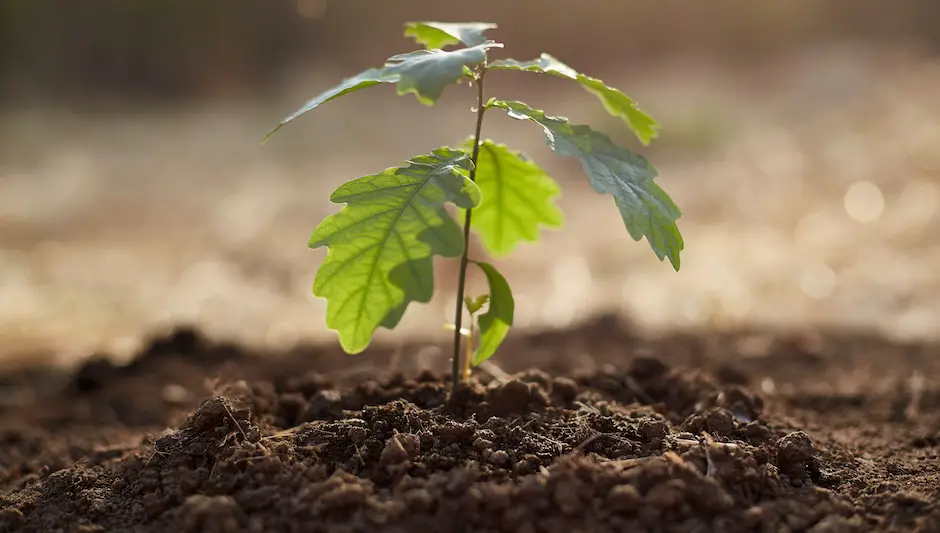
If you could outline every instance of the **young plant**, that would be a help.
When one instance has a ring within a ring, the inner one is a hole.
[[[670,197],[653,181],[658,172],[645,158],[613,143],[607,135],[559,116],[551,116],[520,101],[485,98],[485,80],[492,71],[508,70],[550,75],[573,81],[598,98],[610,114],[623,120],[644,146],[657,136],[658,124],[624,93],[575,70],[546,53],[533,60],[489,59],[489,52],[504,45],[483,36],[495,23],[414,22],[406,24],[404,34],[426,48],[389,57],[382,67],[368,69],[319,94],[269,132],[265,141],[289,122],[335,98],[378,84],[395,84],[398,95],[414,94],[423,105],[435,105],[448,85],[468,81],[476,87],[475,130],[471,139],[454,146],[441,147],[375,174],[348,181],[333,192],[331,202],[347,204],[340,211],[324,219],[309,239],[309,248],[328,247],[328,252],[315,277],[312,293],[327,300],[326,326],[337,331],[342,348],[351,355],[365,351],[378,327],[395,328],[411,302],[429,303],[434,291],[432,256],[460,257],[454,328],[452,375],[454,387],[470,370],[492,356],[505,338],[514,319],[514,299],[508,283],[492,264],[468,258],[469,233],[473,229],[490,255],[506,256],[524,241],[537,241],[541,227],[560,228],[564,217],[554,201],[561,191],[555,181],[523,154],[481,136],[484,116],[489,110],[501,110],[514,119],[532,122],[542,128],[548,147],[558,155],[578,158],[593,190],[611,195],[631,237],[637,241],[645,237],[660,261],[667,258],[678,272],[683,240],[676,223],[682,214]],[[465,298],[466,273],[470,262],[482,270],[489,284],[489,293],[480,298]],[[463,228],[446,212],[446,203],[454,204],[462,215]],[[463,305],[472,316],[469,330],[462,328]],[[461,336],[468,336],[468,349],[461,369]],[[479,330],[479,342],[473,346],[475,329]]]

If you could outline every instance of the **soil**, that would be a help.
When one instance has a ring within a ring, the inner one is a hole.
[[[359,356],[344,356],[335,345],[298,347],[286,353],[267,353],[209,340],[187,327],[155,340],[127,366],[117,366],[102,355],[73,372],[51,369],[25,370],[0,379],[0,532],[241,532],[359,531],[564,532],[612,531],[761,532],[940,531],[940,363],[935,346],[897,343],[860,333],[688,332],[656,337],[642,336],[616,318],[604,316],[571,330],[512,335],[492,367],[483,367],[459,391],[456,412],[450,408],[446,352],[423,346],[375,347]]]

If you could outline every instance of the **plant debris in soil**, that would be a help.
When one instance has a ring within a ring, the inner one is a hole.
[[[578,532],[601,531],[763,532],[940,531],[940,392],[935,348],[849,334],[793,334],[758,332],[677,334],[657,339],[639,336],[609,316],[576,329],[521,336],[504,346],[505,373],[480,371],[458,390],[459,413],[450,409],[446,358],[408,358],[420,348],[381,349],[351,359],[327,347],[302,347],[285,354],[266,354],[208,341],[189,328],[155,340],[127,366],[117,366],[101,356],[69,374],[34,371],[3,377],[4,388],[27,400],[0,404],[0,531],[363,532],[457,531],[464,532]]]

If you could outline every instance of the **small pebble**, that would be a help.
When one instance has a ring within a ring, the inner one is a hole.
[[[361,427],[351,427],[347,433],[347,437],[353,442],[357,444],[364,442],[367,438],[368,434],[366,429]]]
[[[507,452],[503,450],[496,450],[491,453],[489,457],[489,462],[497,466],[505,466],[509,461],[509,456]]]
[[[380,457],[380,464],[383,466],[389,466],[403,463],[409,459],[409,455],[399,439],[397,434],[388,439]]]

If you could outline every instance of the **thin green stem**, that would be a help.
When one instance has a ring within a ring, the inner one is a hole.
[[[467,269],[469,260],[469,244],[472,215],[472,209],[468,208],[465,212],[464,231],[464,249],[461,258],[457,291],[457,300],[455,312],[455,324],[453,348],[452,373],[452,398],[460,383],[461,371],[460,357],[461,353],[461,332]],[[476,124],[471,158],[472,166],[469,175],[470,181],[475,181],[483,118],[485,110],[484,93],[484,78],[486,71],[484,67],[474,81],[477,87]],[[472,338],[467,340],[472,343]]]

